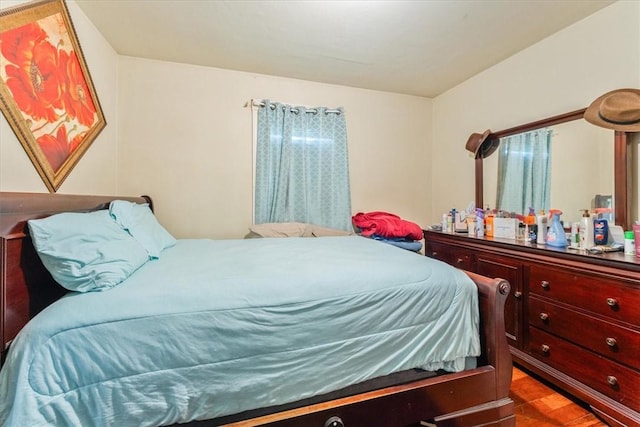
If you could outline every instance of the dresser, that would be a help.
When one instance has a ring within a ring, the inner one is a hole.
[[[454,234],[425,230],[425,255],[443,261],[460,268],[488,276],[504,278],[510,282],[512,290],[505,308],[507,338],[515,362],[548,380],[586,403],[607,423],[614,426],[640,426],[640,259],[620,253],[593,255],[573,250],[502,239]]]

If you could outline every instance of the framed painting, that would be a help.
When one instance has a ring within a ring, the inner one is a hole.
[[[106,124],[86,63],[64,0],[39,0],[0,10],[0,108],[45,184],[51,193],[56,191]]]

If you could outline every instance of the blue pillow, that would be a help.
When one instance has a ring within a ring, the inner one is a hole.
[[[150,259],[143,247],[114,221],[106,209],[87,213],[61,213],[46,218],[27,221],[34,246],[44,265],[58,283],[67,289],[82,292],[106,290],[119,284]]]
[[[161,226],[152,212],[148,204],[139,204],[122,200],[115,200],[110,203],[109,211],[111,215],[117,223],[131,234],[147,251],[151,258],[159,258],[160,254],[163,250],[176,244],[176,240],[165,228]]]

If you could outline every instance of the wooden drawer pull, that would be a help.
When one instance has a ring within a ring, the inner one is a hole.
[[[606,343],[609,347],[613,347],[612,348],[617,346],[617,342],[615,338],[611,337],[607,337],[606,339]]]
[[[514,298],[517,299],[521,299],[522,295],[522,292],[518,291],[514,292]]]
[[[613,298],[607,298],[606,302],[608,303],[606,304],[612,308],[616,308],[618,307],[618,303],[617,299]]]
[[[549,315],[546,313],[543,312],[539,314],[541,315],[539,316],[542,321],[547,321],[549,319]]]
[[[548,354],[550,351],[550,347],[548,345],[544,344],[540,346],[540,348],[543,353]]]
[[[550,282],[545,280],[542,280],[540,284],[542,288],[546,290],[550,288]]]
[[[607,376],[607,382],[608,382],[610,386],[614,387],[618,385],[618,382],[616,377],[614,376]]]

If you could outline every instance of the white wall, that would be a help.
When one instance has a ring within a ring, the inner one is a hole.
[[[252,222],[252,112],[244,106],[252,99],[265,99],[306,106],[344,107],[347,123],[352,203],[352,212],[386,210],[418,223],[424,223],[430,208],[430,191],[431,99],[211,68],[126,57],[120,60],[119,105],[119,191],[128,194],[150,194],[154,199],[158,218],[176,237],[198,237],[231,238],[244,236]]]
[[[461,208],[474,200],[474,160],[464,148],[468,136],[474,132],[481,132],[488,128],[496,131],[586,107],[597,97],[610,90],[626,87],[640,88],[640,1],[619,1],[477,75],[434,99],[433,109],[432,186],[433,200],[430,221],[437,224],[442,213],[454,207]]]
[[[118,125],[117,98],[117,70],[118,56],[115,52],[84,14],[74,1],[70,0],[67,4],[81,47],[106,119],[107,125],[95,140],[58,190],[59,193],[76,194],[115,194],[117,190],[117,129]],[[49,192],[6,119],[0,113],[0,191]],[[6,8],[24,2],[0,0],[0,8]]]
[[[474,199],[473,159],[463,148],[469,134],[490,128],[498,130],[584,107],[602,93],[619,87],[640,87],[640,1],[620,1],[470,79],[432,101],[428,99],[268,76],[118,56],[72,0],[67,1],[108,124],[62,185],[59,193],[153,195],[160,220],[178,237],[241,237],[251,222],[251,112],[243,105],[252,98],[306,105],[344,106],[347,115],[353,211],[388,210],[423,225],[438,222],[442,212],[453,207],[462,208]],[[0,191],[48,191],[3,116],[0,120]],[[18,3],[0,0],[1,8]]]

